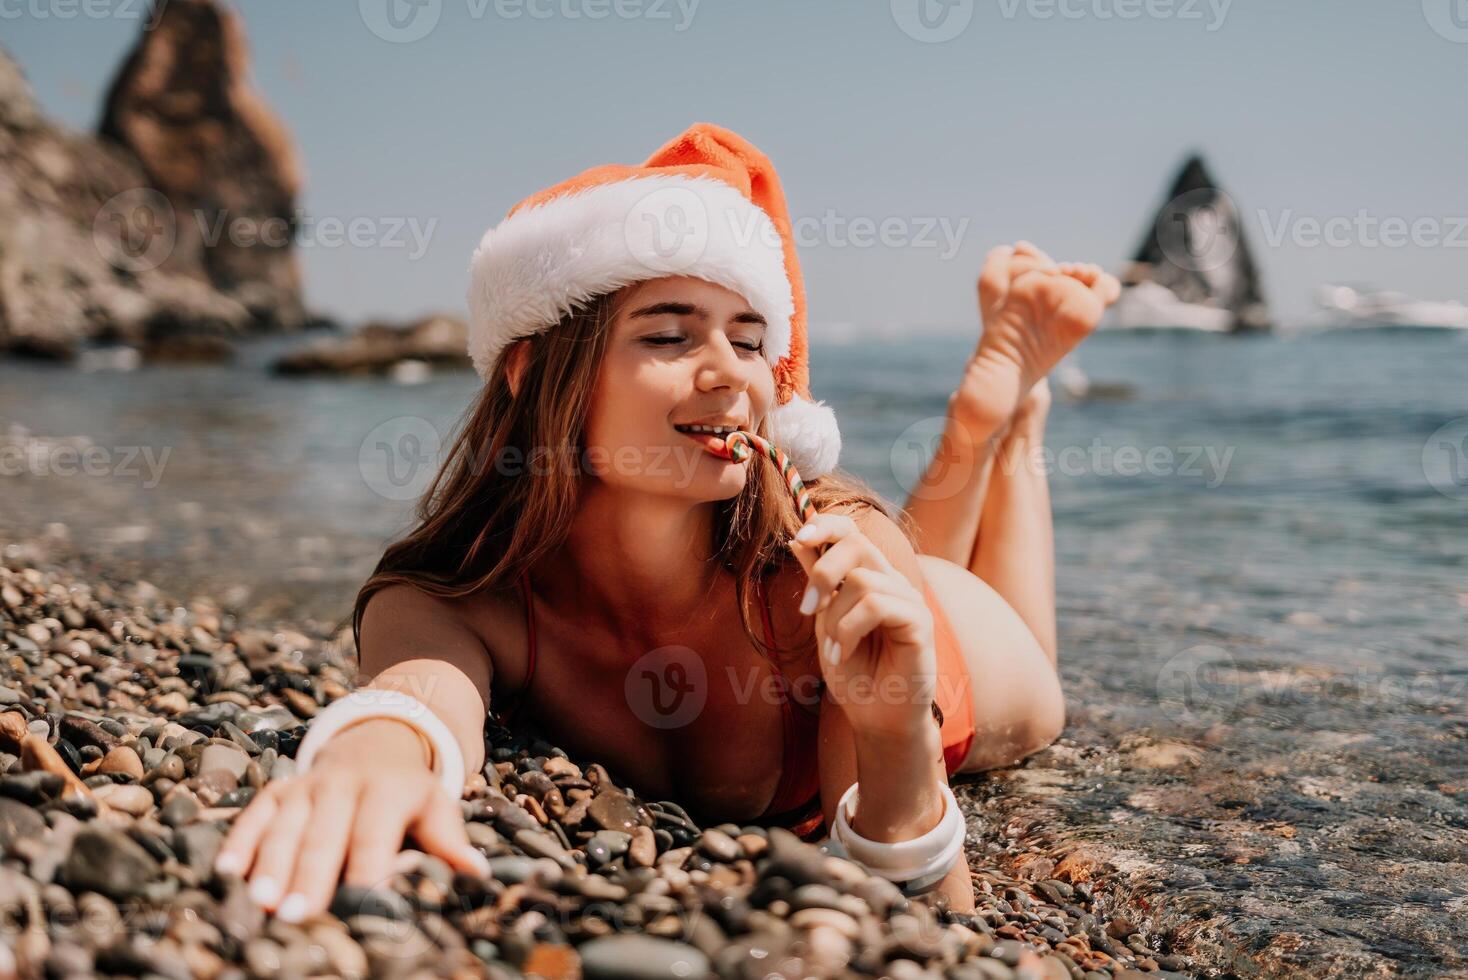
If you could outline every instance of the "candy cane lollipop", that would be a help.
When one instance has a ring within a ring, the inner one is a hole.
[[[787,456],[767,440],[752,433],[738,430],[725,437],[724,444],[730,458],[737,462],[743,462],[757,453],[770,459],[780,470],[802,516],[802,520],[807,522],[818,513],[798,472]],[[930,704],[930,711],[941,731],[944,722],[944,715],[935,698]],[[822,553],[829,547],[829,543],[820,546],[818,550]]]
[[[756,452],[767,457],[779,468],[800,513],[803,522],[807,522],[816,515],[817,511],[798,472],[787,456],[770,442],[757,435],[740,430],[725,437],[725,447],[734,461],[743,462]]]
[[[725,437],[725,447],[732,459],[737,462],[744,462],[756,454],[763,455],[774,463],[779,469],[793,498],[802,521],[807,523],[818,513],[796,468],[786,455],[768,440],[749,432],[738,430]],[[817,548],[818,554],[822,554],[830,547],[830,543],[824,543]]]

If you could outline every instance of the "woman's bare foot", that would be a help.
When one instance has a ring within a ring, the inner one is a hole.
[[[998,248],[990,252],[979,280],[979,299],[984,322],[983,334],[961,382],[950,401],[950,413],[977,438],[991,438],[1007,427],[1038,382],[1067,354],[1094,330],[1104,310],[1119,297],[1120,283],[1093,263],[1056,263],[1028,242],[1021,242],[1015,246]],[[1048,387],[1042,398],[1048,406]]]

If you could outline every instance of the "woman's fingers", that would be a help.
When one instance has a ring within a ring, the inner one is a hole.
[[[835,619],[828,619],[828,628],[837,660],[830,665],[836,666],[852,652],[864,638],[878,628],[891,632],[895,641],[920,646],[925,642],[923,618],[910,597],[869,590],[860,596]]]
[[[867,568],[855,568],[847,575],[840,589],[823,611],[823,624],[827,641],[820,652],[828,666],[836,666],[849,657],[876,625],[898,626],[897,621],[861,627],[861,621],[851,619],[852,611],[860,606],[869,596],[885,596],[900,604],[897,608],[906,610],[907,620],[921,620],[919,606],[926,608],[919,594],[906,579],[896,572],[888,573]]]
[[[284,781],[275,781],[267,784],[236,817],[215,861],[215,869],[218,873],[244,875],[251,867],[261,838],[269,827],[279,808],[279,791]]]
[[[858,531],[854,521],[844,515],[834,514],[818,514],[798,529],[795,535],[788,543],[807,575],[811,573],[816,562],[821,556],[820,547]]]
[[[322,778],[314,782],[309,846],[303,848],[297,860],[290,886],[278,909],[278,916],[286,922],[296,922],[327,909],[335,892],[346,854],[351,830],[352,816],[356,809],[361,786],[353,780]]]
[[[250,895],[256,903],[272,911],[276,908],[293,876],[296,861],[306,829],[311,820],[312,802],[307,784],[293,779],[282,789],[279,809],[261,843],[251,877]]]
[[[363,793],[351,832],[346,878],[348,884],[369,888],[378,887],[391,876],[393,859],[401,849],[407,825],[419,801],[413,798],[403,799],[390,788],[372,788]]]
[[[862,567],[885,573],[897,574],[883,554],[863,534],[858,534],[839,539],[821,555],[806,566],[808,585],[801,602],[800,611],[807,616],[821,611],[833,594],[854,569]],[[818,547],[821,542],[811,545],[802,544],[797,537],[797,546],[809,548]]]
[[[434,793],[427,805],[409,829],[425,852],[439,856],[457,870],[486,878],[490,872],[489,860],[469,843],[460,807],[446,791],[439,790]]]

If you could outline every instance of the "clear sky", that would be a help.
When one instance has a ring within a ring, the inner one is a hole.
[[[814,331],[845,325],[975,330],[973,279],[988,246],[1025,236],[1065,259],[1094,260],[1116,270],[1134,248],[1184,154],[1201,149],[1243,213],[1275,312],[1288,319],[1310,311],[1315,285],[1328,280],[1362,281],[1430,298],[1468,300],[1468,0],[425,0],[240,0],[258,85],[298,141],[309,179],[300,205],[313,220],[367,218],[369,243],[333,244],[323,223],[301,244],[310,304],[345,320],[463,309],[468,259],[482,232],[525,195],[600,162],[637,162],[695,120],[735,129],[774,159],[804,239],[802,251]],[[0,0],[0,40],[21,63],[49,114],[76,128],[94,127],[107,82],[147,21],[143,0]],[[862,235],[861,220],[888,227],[887,243]]]

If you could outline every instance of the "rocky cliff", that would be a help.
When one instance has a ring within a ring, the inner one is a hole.
[[[211,0],[172,0],[153,18],[110,86],[97,135],[74,133],[44,117],[18,65],[0,49],[0,350],[67,359],[88,341],[121,342],[150,348],[193,335],[224,337],[301,328],[314,322],[303,306],[294,238],[294,208],[303,176],[289,135],[249,82],[247,46],[237,16]]]

